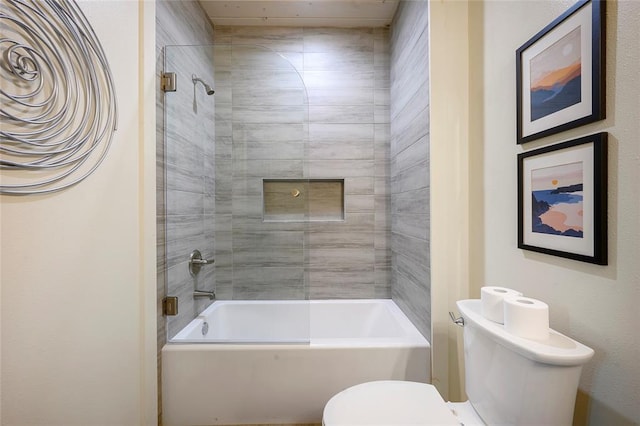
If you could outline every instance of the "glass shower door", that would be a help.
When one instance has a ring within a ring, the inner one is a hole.
[[[177,91],[165,93],[165,205],[166,295],[179,297],[178,315],[167,317],[167,336],[169,340],[215,301],[209,298],[214,291],[216,301],[238,301],[235,310],[249,312],[246,317],[259,322],[260,301],[283,301],[278,309],[283,325],[300,324],[291,338],[270,331],[266,336],[246,334],[240,341],[308,341],[309,317],[306,271],[307,182],[304,177],[308,126],[308,102],[302,78],[286,58],[264,47],[228,44],[209,46],[166,46],[165,51],[165,73],[175,73]],[[197,248],[205,260],[214,259],[215,263],[203,263],[198,274],[190,274],[190,257]],[[279,325],[273,316],[267,319],[275,330]],[[288,319],[284,314],[288,309],[298,317]],[[239,301],[251,301],[241,307]],[[239,341],[232,336],[228,341]]]
[[[224,89],[230,96],[218,110],[219,121],[224,122],[218,145],[226,159],[231,157],[231,163],[225,161],[217,176],[223,185],[217,189],[221,197],[225,189],[231,188],[231,197],[223,198],[228,204],[218,208],[231,213],[233,270],[233,300],[303,300],[308,298],[304,277],[304,236],[307,205],[306,181],[304,177],[307,119],[306,92],[300,76],[288,60],[270,50],[258,46],[234,45],[216,48],[216,58],[225,58],[221,75],[228,76]]]

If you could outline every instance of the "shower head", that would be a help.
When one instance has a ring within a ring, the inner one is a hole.
[[[192,81],[194,84],[194,85],[199,82],[204,86],[205,90],[207,95],[213,95],[215,92],[211,87],[200,78],[195,75],[192,75]]]

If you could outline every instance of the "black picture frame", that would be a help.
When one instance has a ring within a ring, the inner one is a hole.
[[[603,132],[518,154],[518,248],[600,265],[607,265],[607,133]]]
[[[605,0],[581,0],[531,38],[516,51],[517,144],[521,144],[593,122],[604,119],[606,115],[605,94]]]

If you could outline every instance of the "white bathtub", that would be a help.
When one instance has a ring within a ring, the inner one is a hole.
[[[320,423],[324,404],[336,393],[352,385],[373,380],[393,379],[426,382],[430,381],[430,345],[391,300],[351,300],[315,301],[219,301],[214,303],[177,335],[162,351],[162,372],[163,420],[165,425],[202,425]],[[208,322],[208,332],[203,335],[203,322]]]

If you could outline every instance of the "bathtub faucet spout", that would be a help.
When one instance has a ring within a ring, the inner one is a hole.
[[[201,298],[210,298],[208,299],[213,300],[215,299],[215,295],[214,291],[195,290],[193,294],[194,298],[194,299]]]

